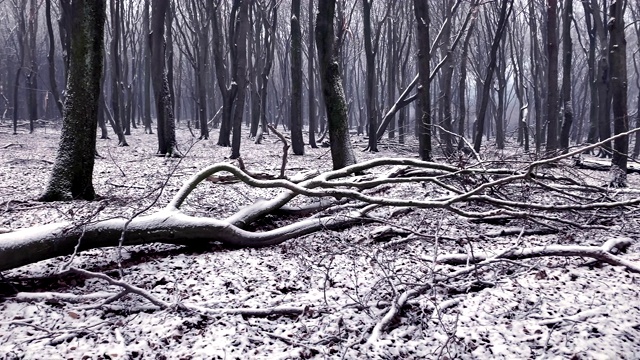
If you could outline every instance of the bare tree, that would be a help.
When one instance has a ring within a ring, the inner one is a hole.
[[[611,73],[611,81],[612,101],[614,134],[617,135],[627,132],[629,127],[628,121],[627,100],[627,63],[624,12],[626,5],[626,0],[618,0],[610,2],[609,11],[610,20],[609,25],[610,40],[609,47],[609,58]],[[612,173],[611,185],[618,187],[626,187],[627,158],[628,148],[628,136],[622,136],[615,139],[613,144]]]
[[[547,49],[547,91],[546,95],[547,103],[546,111],[547,127],[547,137],[546,148],[547,152],[554,152],[558,147],[558,107],[559,103],[558,88],[558,47],[557,24],[557,0],[547,0],[547,21],[546,25]]]
[[[309,137],[309,146],[313,148],[317,148],[315,134],[317,127],[317,122],[315,106],[315,76],[314,69],[315,53],[314,30],[313,32],[314,24],[314,0],[309,0],[308,5],[308,24],[309,28],[308,35],[308,55],[307,66],[308,64],[307,74],[309,85],[308,95]]]
[[[290,104],[291,108],[290,112],[291,136],[292,151],[296,155],[304,155],[304,143],[302,131],[303,125],[303,115],[302,102],[303,98],[302,87],[303,74],[302,63],[302,36],[300,20],[301,0],[292,0],[291,5],[291,93]]]
[[[158,154],[170,157],[180,156],[176,147],[177,145],[175,135],[175,122],[173,112],[173,108],[165,64],[165,42],[164,38],[165,20],[170,4],[170,0],[152,0],[151,29],[150,39],[151,51],[151,64],[154,94],[156,104],[157,124],[158,146]]]
[[[63,113],[63,103],[59,91],[56,79],[55,62],[55,41],[52,24],[51,17],[51,0],[45,0],[45,16],[47,29],[48,39],[48,48],[49,46],[47,57],[49,69],[49,81],[52,95],[54,99],[56,107],[62,117]]]
[[[509,17],[513,9],[513,1],[509,0],[502,0],[499,12],[499,17],[497,26],[491,46],[489,62],[483,84],[482,97],[479,112],[477,115],[477,121],[476,132],[474,140],[474,150],[479,153],[480,151],[485,123],[485,118],[489,101],[489,92],[491,88],[493,73],[495,71],[497,59],[497,55],[500,45],[507,23]]]
[[[120,53],[121,31],[121,12],[122,0],[110,0],[111,27],[112,29],[111,33],[112,37],[111,42],[111,62],[112,70],[111,74],[112,92],[111,96],[112,112],[109,118],[115,133],[118,137],[118,146],[128,146],[123,130],[123,116],[124,112],[122,108],[123,102],[121,101],[124,95],[121,86],[122,81],[121,76],[121,57]]]
[[[347,106],[345,98],[336,47],[336,40],[334,28],[334,23],[336,0],[319,0],[315,32],[318,53],[320,73],[328,121],[330,142],[333,165],[333,169],[339,169],[357,163],[352,147],[348,129]]]
[[[564,115],[560,135],[560,148],[564,151],[568,150],[570,133],[573,120],[573,112],[571,94],[572,93],[571,82],[573,47],[571,36],[571,26],[573,19],[573,0],[565,0],[562,30],[563,44],[563,70],[562,95],[563,111]]]
[[[47,186],[40,199],[44,201],[52,201],[76,199],[94,200],[95,194],[92,179],[95,151],[98,108],[103,61],[104,33],[104,25],[106,14],[105,0],[74,0],[71,5],[72,14],[70,39],[69,72],[65,102],[65,112],[60,142],[55,163]]]
[[[417,126],[419,145],[419,156],[424,161],[431,161],[431,146],[431,103],[430,88],[431,82],[430,77],[431,69],[430,64],[431,56],[429,27],[430,29],[429,7],[429,3],[421,0],[414,0],[414,11],[417,24],[418,63],[420,102],[420,108],[421,112],[417,117],[418,126]]]
[[[236,94],[233,105],[232,116],[233,124],[232,147],[231,160],[240,157],[240,150],[242,123],[244,112],[244,106],[246,97],[247,79],[247,41],[249,26],[248,0],[234,0],[233,8],[237,9],[237,13],[233,16],[234,12],[232,8],[232,19],[235,19],[234,24],[231,29],[230,34],[232,77],[232,83],[236,84]]]

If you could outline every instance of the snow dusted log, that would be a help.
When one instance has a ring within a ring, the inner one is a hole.
[[[436,263],[440,263],[454,265],[461,265],[478,263],[490,259],[522,260],[534,258],[555,256],[566,257],[588,257],[615,266],[623,266],[632,272],[640,273],[640,264],[622,258],[612,254],[614,250],[628,248],[633,242],[633,239],[618,237],[609,240],[601,246],[557,245],[540,246],[528,248],[515,248],[497,252],[498,256],[487,254],[478,253],[470,254],[450,254],[438,256],[435,260]],[[423,258],[423,260],[433,262],[434,258]]]
[[[122,245],[135,245],[155,243],[165,243],[183,245],[200,245],[212,242],[220,242],[228,245],[242,247],[260,247],[274,245],[290,239],[328,228],[334,228],[356,224],[363,221],[358,212],[342,217],[313,218],[265,232],[255,233],[241,229],[226,221],[207,218],[192,217],[177,211],[164,210],[152,215],[133,219],[128,225]],[[128,219],[112,219],[90,224],[78,225],[65,222],[29,228],[0,235],[0,272],[55,257],[73,254],[76,250],[81,251],[97,248],[119,246],[122,233]]]

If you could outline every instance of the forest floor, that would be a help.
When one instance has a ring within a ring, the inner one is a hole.
[[[215,245],[196,249],[162,244],[92,250],[70,257],[57,258],[0,273],[0,359],[297,359],[301,358],[390,359],[640,359],[640,274],[580,257],[549,257],[500,263],[479,274],[436,287],[411,301],[372,346],[363,345],[386,312],[395,293],[414,282],[429,282],[428,274],[448,274],[460,267],[427,261],[429,256],[475,252],[493,253],[513,246],[580,245],[599,246],[613,238],[631,238],[633,244],[621,258],[640,263],[639,207],[627,207],[616,216],[602,218],[594,211],[594,227],[561,227],[556,234],[520,234],[521,222],[499,223],[475,222],[441,209],[388,209],[388,224],[372,223],[338,231],[324,231],[288,241],[280,245],[257,249],[231,249]],[[95,202],[41,203],[34,201],[45,185],[55,157],[59,131],[40,127],[35,134],[10,135],[6,127],[0,127],[0,229],[16,229],[66,220],[88,221],[150,213],[164,207],[183,182],[203,167],[228,160],[230,149],[216,146],[217,132],[212,132],[212,141],[195,141],[184,128],[178,131],[180,149],[188,155],[181,160],[154,156],[157,138],[137,130],[128,139],[130,147],[117,147],[117,139],[98,140],[94,182],[101,199]],[[190,197],[184,207],[189,214],[221,218],[279,191],[252,188],[244,184],[204,182]],[[129,295],[103,306],[104,292],[117,293],[118,289],[99,279],[60,273],[68,265],[108,275],[140,288],[167,302],[193,304],[230,311],[209,315],[177,309],[159,309],[142,297]],[[243,137],[242,153],[245,166],[249,171],[279,174],[283,145],[269,135],[261,146]],[[329,148],[306,149],[305,156],[289,156],[287,176],[306,170],[331,170]],[[305,307],[304,313],[296,316],[232,314],[234,308],[268,309],[280,307]],[[382,145],[380,153],[357,152],[358,161],[378,157],[414,157],[415,148]],[[566,174],[595,183],[606,183],[607,173],[567,167]],[[425,187],[419,185],[387,188],[394,196],[425,197]],[[629,174],[630,189],[640,189],[640,174]],[[367,140],[353,136],[355,148],[363,149]],[[488,150],[486,157],[503,158],[506,153]],[[513,150],[511,156],[525,162],[530,157]],[[397,230],[386,237],[382,234],[391,228]],[[264,221],[277,223],[285,220],[270,218]],[[430,235],[422,238],[409,235],[418,233]]]

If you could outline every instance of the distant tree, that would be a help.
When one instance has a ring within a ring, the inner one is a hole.
[[[554,152],[558,147],[558,113],[559,106],[558,85],[558,58],[557,11],[557,0],[547,0],[547,22],[546,26],[547,50],[547,90],[546,94],[547,104],[546,110],[547,128],[547,139],[546,148],[547,152]]]
[[[51,0],[45,0],[45,16],[48,38],[48,51],[47,58],[49,69],[49,83],[56,107],[60,115],[63,116],[63,104],[58,87],[56,79],[55,60],[55,40],[51,17]]]
[[[121,63],[122,57],[120,53],[121,31],[121,14],[122,0],[110,0],[111,30],[111,65],[112,69],[111,76],[112,93],[111,102],[112,114],[109,118],[114,131],[118,137],[118,146],[128,146],[123,128],[123,116],[124,112],[122,108],[123,104],[122,99],[124,95],[122,92]]]
[[[229,61],[226,60],[225,45],[221,11],[223,4],[218,0],[214,5],[212,20],[212,45],[216,77],[223,101],[221,126],[217,145],[226,147],[231,146],[233,159],[239,157],[242,119],[243,115],[247,80],[247,40],[249,23],[248,18],[248,5],[247,0],[232,0],[228,31]],[[240,124],[236,127],[239,118]],[[233,139],[230,138],[233,130]]]
[[[37,59],[38,51],[36,45],[38,29],[38,15],[41,2],[34,0],[29,0],[27,40],[25,41],[26,49],[25,53],[27,65],[26,78],[26,84],[29,124],[30,134],[35,130],[34,125],[35,121],[38,120],[38,103],[37,99],[38,95],[38,80],[39,76],[38,71],[38,63]]]
[[[309,85],[308,98],[309,128],[309,146],[313,148],[317,148],[315,134],[317,127],[317,120],[315,111],[315,74],[314,70],[315,52],[315,48],[314,33],[313,29],[314,25],[314,0],[309,0],[308,7],[308,14],[309,18],[308,20],[309,28],[308,51],[308,66],[307,73]]]
[[[104,43],[104,25],[106,14],[106,0],[74,0],[71,5],[71,26],[68,82],[66,87],[65,110],[60,142],[55,163],[47,186],[40,198],[43,201],[55,201],[76,199],[93,200],[96,196],[92,181],[92,174],[94,165],[99,96],[100,92],[100,79],[102,74]]]
[[[356,158],[350,141],[347,111],[347,105],[345,97],[335,44],[336,40],[334,28],[334,23],[336,0],[319,0],[315,32],[321,80],[328,122],[330,143],[333,165],[333,169],[339,169],[356,163]]]
[[[142,20],[143,20],[142,29],[143,38],[142,41],[142,52],[144,60],[144,66],[143,97],[143,122],[145,130],[145,134],[153,134],[152,126],[151,111],[151,54],[150,35],[149,37],[150,29],[150,0],[144,0]]]
[[[489,64],[486,71],[485,78],[483,82],[483,88],[481,102],[478,115],[477,116],[477,123],[474,141],[474,149],[476,152],[480,152],[487,110],[490,96],[489,92],[491,87],[494,72],[496,67],[498,50],[506,28],[508,19],[513,9],[513,0],[502,0],[501,2],[497,27],[492,42],[489,57]]]
[[[571,25],[573,21],[573,0],[565,0],[562,29],[563,47],[563,76],[562,87],[563,119],[559,138],[560,148],[564,151],[568,150],[570,133],[573,120],[572,97],[571,99],[572,87],[571,79],[572,67],[573,46],[571,36]]]

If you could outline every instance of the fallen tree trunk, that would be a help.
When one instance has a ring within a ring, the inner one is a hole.
[[[640,199],[636,193],[629,193],[622,199],[613,198],[603,189],[585,186],[583,191],[575,184],[571,191],[552,186],[558,177],[538,175],[539,169],[602,144],[598,143],[552,158],[528,163],[519,170],[501,169],[487,169],[483,166],[464,168],[412,159],[380,158],[319,174],[307,173],[291,179],[259,180],[237,167],[227,164],[217,164],[202,170],[185,183],[165,208],[152,215],[130,219],[121,218],[87,223],[63,222],[4,233],[0,233],[0,272],[47,259],[96,248],[159,243],[196,246],[214,242],[240,247],[264,247],[326,229],[335,229],[375,220],[366,216],[372,210],[382,206],[440,209],[472,219],[500,216],[509,218],[530,219],[544,223],[556,223],[582,228],[579,215],[587,224],[593,210],[607,211],[638,206]],[[181,212],[180,207],[198,184],[222,170],[228,172],[246,184],[258,188],[271,188],[284,189],[282,193],[269,200],[261,200],[241,210],[224,220],[190,216]],[[317,203],[300,206],[301,214],[308,215],[314,211],[331,211],[332,204],[344,204],[345,199],[352,201],[352,208],[344,207],[335,212],[324,213],[264,232],[254,232],[245,229],[257,220],[280,211],[295,213],[296,208],[289,203],[298,195],[321,199]],[[422,184],[418,193],[409,193],[407,199],[378,195],[391,184],[409,184]],[[534,193],[534,188],[544,196],[523,199],[520,195],[526,187],[527,192]],[[628,135],[640,129],[636,129],[605,140]],[[556,214],[571,213],[574,220]],[[422,176],[413,176],[416,168]],[[509,190],[515,200],[510,200]],[[367,172],[383,175],[367,175]]]
[[[272,230],[258,233],[244,230],[224,220],[189,216],[177,211],[165,211],[148,216],[135,218],[127,225],[128,219],[112,219],[84,225],[76,225],[66,222],[40,226],[3,234],[0,238],[0,272],[44,260],[77,252],[97,248],[162,243],[197,246],[213,242],[219,242],[230,246],[247,247],[261,247],[278,244],[287,240],[325,229],[333,229],[360,223],[364,220],[355,213],[348,217],[312,218]],[[121,243],[120,239],[126,224],[126,230]]]

